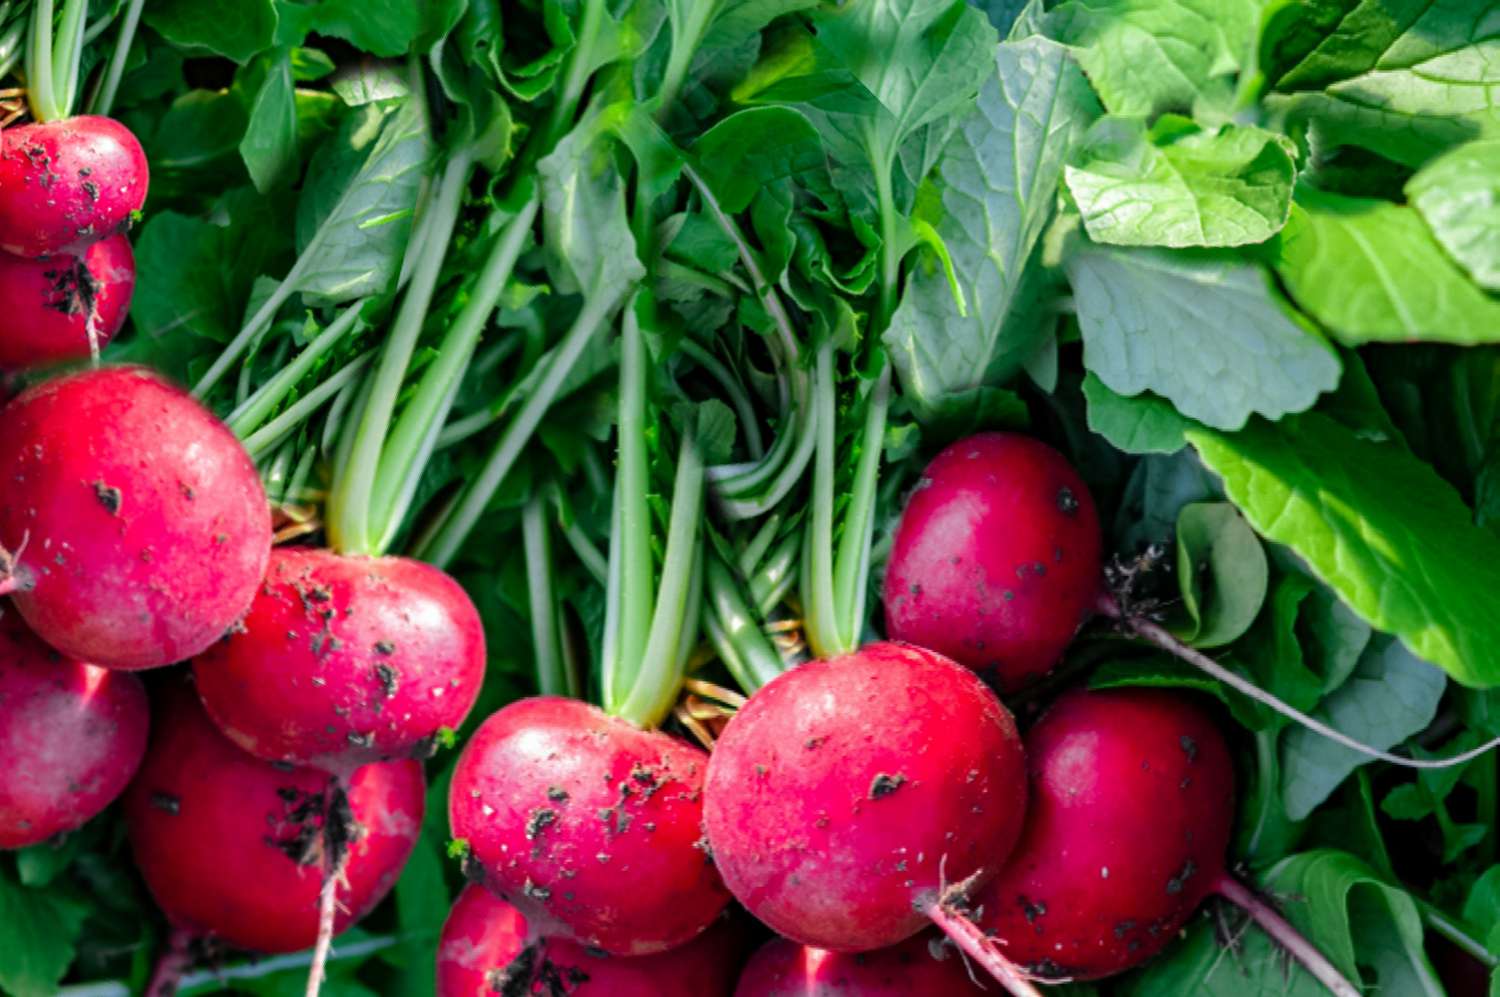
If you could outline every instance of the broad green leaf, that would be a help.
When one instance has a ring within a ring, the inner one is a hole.
[[[881,214],[882,178],[892,178],[903,143],[927,126],[936,125],[970,105],[975,94],[993,71],[995,32],[983,14],[959,0],[872,0],[837,7],[821,6],[813,17],[816,31],[805,72],[785,76],[753,96],[756,101],[797,105],[819,128],[836,167],[836,184],[859,213],[869,219]],[[890,193],[896,202],[909,201],[915,190]],[[907,176],[910,185],[920,182],[921,176]]]
[[[298,121],[289,53],[282,53],[274,60],[255,98],[245,133],[239,144],[239,150],[256,188],[265,191],[292,178],[292,171],[297,167]]]
[[[1421,214],[1439,243],[1478,284],[1491,291],[1500,291],[1500,139],[1467,143],[1427,163],[1407,184],[1405,190],[1409,203]]]
[[[612,160],[610,142],[601,131],[605,124],[600,114],[591,114],[558,143],[553,152],[538,163],[543,199],[544,245],[549,257],[549,270],[555,287],[566,293],[619,293],[644,274],[626,214],[623,181]]]
[[[1084,341],[1084,363],[1109,389],[1127,396],[1149,390],[1170,400],[1181,414],[1217,428],[1238,429],[1253,413],[1273,418],[1306,409],[1339,381],[1340,363],[1332,348],[1278,299],[1266,275],[1257,266],[1236,260],[1151,249],[1121,249],[1080,244],[1065,258]]]
[[[322,302],[335,303],[386,290],[399,269],[422,184],[434,151],[422,99],[414,95],[403,99],[392,110],[371,104],[350,114],[337,132],[313,155],[307,171],[309,180],[298,203],[296,225],[300,256],[311,259],[297,276],[298,289]]]
[[[57,985],[73,961],[80,932],[89,907],[57,889],[30,889],[17,885],[6,872],[0,872],[0,990],[14,997],[49,997],[57,992]]]
[[[1200,130],[1175,118],[1169,128],[1148,129],[1141,119],[1108,117],[1093,125],[1065,174],[1068,189],[1078,206],[1090,238],[1097,243],[1175,247],[1232,246],[1263,242],[1281,229],[1290,209],[1295,168],[1284,138],[1252,126],[1225,125],[1215,130]]]
[[[697,139],[691,149],[705,181],[718,197],[721,206],[732,215],[745,210],[760,190],[778,180],[822,172],[826,174],[827,161],[817,130],[803,114],[787,106],[750,107],[721,120]]]
[[[221,166],[224,159],[233,155],[244,134],[248,121],[247,113],[241,101],[232,93],[194,89],[177,97],[162,117],[146,148],[152,170],[169,177],[174,173],[198,170],[209,172],[208,168]],[[220,170],[215,173],[215,181],[223,175]]]
[[[1224,663],[1246,676],[1257,686],[1284,702],[1305,712],[1313,710],[1321,695],[1321,679],[1306,666],[1296,627],[1302,607],[1314,587],[1312,581],[1299,574],[1284,574],[1277,579],[1265,608],[1248,632],[1234,646]],[[1234,692],[1225,692],[1226,700],[1240,722],[1256,731],[1281,729],[1290,722],[1285,716]]]
[[[455,0],[322,0],[310,11],[311,27],[321,34],[345,39],[358,48],[373,55],[391,57],[405,55],[421,37],[430,46],[445,25],[451,25],[463,7]]]
[[[1260,3],[1255,0],[1068,0],[1047,13],[1044,24],[1047,35],[1074,48],[1078,58],[1108,111],[1115,114],[1152,116],[1167,111],[1223,116],[1234,96],[1235,77],[1249,51],[1258,25]]]
[[[1277,745],[1279,730],[1261,729],[1253,733],[1254,764],[1246,767],[1246,782],[1237,802],[1236,831],[1230,852],[1252,869],[1263,869],[1284,857],[1298,844],[1306,830],[1306,823],[1291,820],[1282,802]]]
[[[1500,683],[1500,664],[1492,650],[1500,644],[1500,618],[1494,611],[1492,594],[1500,589],[1500,538],[1472,524],[1469,510],[1451,486],[1397,443],[1371,441],[1320,414],[1311,413],[1272,424],[1257,419],[1234,435],[1195,427],[1187,433],[1206,465],[1222,478],[1227,494],[1261,535],[1294,549],[1317,577],[1334,589],[1347,606],[1376,628],[1396,635],[1419,657],[1436,664],[1463,683],[1480,687]]]
[[[1409,997],[1443,997],[1445,992],[1424,952],[1422,917],[1416,903],[1408,893],[1381,880],[1367,865],[1344,851],[1320,850],[1291,856],[1268,872],[1262,882],[1269,894],[1286,899],[1283,912],[1355,985],[1379,983],[1379,993]],[[1300,975],[1300,969],[1292,968],[1288,971]]]
[[[220,55],[242,64],[272,44],[277,29],[277,12],[272,0],[224,0],[212,3],[203,3],[196,0],[157,0],[143,7],[142,17],[145,23],[173,44],[190,49],[200,49]]]
[[[1184,606],[1192,625],[1178,630],[1178,636],[1199,649],[1219,647],[1238,639],[1251,625],[1265,600],[1268,584],[1268,564],[1261,543],[1236,509],[1227,502],[1190,504],[1182,509],[1177,522],[1177,573]]]
[[[963,120],[937,164],[941,205],[935,228],[947,249],[967,308],[961,315],[945,273],[930,260],[913,268],[907,289],[884,336],[906,393],[923,413],[937,413],[985,383],[1009,380],[1037,346],[1038,274],[1028,279],[1026,270],[1040,267],[1033,253],[1054,208],[1059,170],[1071,144],[1099,111],[1085,78],[1062,47],[1039,37],[995,47],[994,72],[981,89],[975,111]]]
[[[1128,397],[1120,395],[1110,389],[1090,371],[1084,378],[1082,390],[1087,402],[1087,420],[1090,430],[1103,436],[1116,448],[1135,454],[1151,453],[1174,454],[1186,446],[1185,430],[1194,423],[1180,414],[1170,402],[1148,392]]]
[[[1350,198],[1301,186],[1290,221],[1271,250],[1275,266],[1295,301],[1344,343],[1429,341],[1469,345],[1500,341],[1500,301],[1486,295],[1449,259],[1413,208],[1382,201]]]
[[[1396,161],[1415,166],[1450,147],[1500,129],[1500,101],[1494,89],[1496,60],[1500,58],[1500,36],[1488,5],[1449,0],[1364,0],[1349,6],[1287,4],[1286,51],[1272,58],[1277,90],[1292,92],[1268,96],[1267,107],[1313,121],[1320,143],[1361,145]]]
[[[1430,724],[1447,683],[1443,671],[1414,656],[1394,638],[1382,634],[1371,640],[1349,679],[1325,698],[1314,715],[1341,732],[1383,751],[1390,749]],[[1329,796],[1350,773],[1371,759],[1302,727],[1293,725],[1284,732],[1281,745],[1282,792],[1287,811],[1294,820],[1306,817]]]

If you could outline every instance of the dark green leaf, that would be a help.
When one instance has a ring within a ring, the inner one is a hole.
[[[289,54],[283,53],[274,60],[255,98],[244,137],[240,141],[239,150],[254,183],[258,190],[266,191],[280,183],[290,181],[297,164],[298,117]]]
[[[1129,453],[1140,454],[1149,453],[1172,454],[1186,446],[1185,430],[1195,422],[1181,415],[1169,401],[1147,392],[1129,397],[1119,395],[1110,389],[1090,371],[1083,380],[1082,389],[1088,405],[1087,416],[1089,428],[1104,437],[1114,446]]]
[[[277,29],[277,12],[272,0],[221,0],[211,3],[203,3],[196,0],[156,0],[143,8],[144,22],[175,45],[204,50],[244,63],[272,44]]]
[[[15,997],[49,997],[57,992],[57,985],[73,960],[80,932],[89,908],[63,891],[52,889],[30,889],[17,885],[6,873],[0,872],[0,989]]]

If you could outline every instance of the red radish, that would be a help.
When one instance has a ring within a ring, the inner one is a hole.
[[[984,433],[960,441],[943,450],[926,468],[900,519],[883,584],[887,636],[936,650],[969,667],[991,673],[1002,689],[1013,690],[1051,669],[1093,608],[1101,587],[1102,543],[1097,514],[1087,487],[1060,453],[1034,439],[1014,434]]]
[[[515,905],[537,933],[571,939],[622,956],[647,955],[683,944],[704,930],[724,909],[729,898],[702,843],[702,785],[708,758],[701,750],[660,732],[643,730],[582,702],[551,696],[518,701],[492,715],[476,731],[456,764],[448,803],[452,834],[468,844],[470,869],[498,896]]]
[[[635,957],[607,956],[565,939],[535,937],[519,910],[473,883],[459,895],[442,930],[437,967],[437,997],[493,997],[497,994],[534,994],[574,997],[729,997],[738,963],[739,941],[731,921],[723,918],[693,940],[667,952]]]
[[[1272,909],[1226,872],[1224,860],[1234,821],[1235,779],[1229,751],[1212,718],[1192,700],[1174,691],[1141,689],[1072,692],[1057,700],[1025,739],[1032,800],[1023,836],[1002,873],[971,898],[981,928],[994,937],[1006,955],[1042,978],[1091,980],[1135,967],[1161,950],[1205,898],[1218,893],[1241,906],[1335,993],[1352,997],[1358,992]]]
[[[261,481],[243,447],[211,413],[175,387],[140,367],[94,369],[53,380],[25,391],[0,412],[0,545],[17,561],[0,590],[11,589],[18,610],[38,636],[62,653],[108,667],[141,668],[165,665],[200,653],[242,617],[265,570],[271,543],[270,515]]]
[[[6,301],[6,311],[0,319],[0,368],[20,368],[89,357],[93,351],[106,345],[122,326],[129,307],[135,280],[134,260],[129,240],[118,234],[89,246],[80,257],[68,254],[32,260],[0,254],[0,300]]]
[[[846,952],[862,952],[896,944],[922,929],[948,883],[985,880],[999,870],[1021,830],[1026,792],[1021,742],[1010,713],[973,673],[930,651],[908,645],[876,642],[850,655],[805,664],[770,681],[731,719],[714,748],[705,788],[704,822],[716,862],[730,890],[752,913],[781,934],[807,945]]]
[[[325,803],[330,777],[322,772],[267,763],[241,752],[215,729],[187,688],[170,687],[156,704],[154,734],[145,762],[125,797],[125,812],[135,862],[157,902],[173,925],[247,949],[269,953],[297,951],[313,944],[318,930]],[[419,762],[405,761],[369,765],[354,774],[347,795],[357,829],[349,846],[337,925],[340,931],[367,913],[393,885],[421,830],[426,782]]]
[[[774,939],[762,947],[752,958],[740,978],[733,997],[911,997],[916,994],[949,997],[986,992],[973,982],[960,955],[950,952],[940,959],[931,951],[938,936],[922,934],[890,948],[853,955],[802,946],[787,939]]]
[[[478,696],[485,666],[484,632],[476,609],[458,584],[435,567],[405,558],[344,556],[323,549],[281,548],[273,553],[268,574],[240,628],[193,662],[200,697],[219,727],[241,748],[268,760],[317,766],[340,775],[371,761],[422,754],[440,729],[458,729]]]
[[[137,677],[63,658],[32,636],[12,614],[0,615],[0,757],[7,760],[0,768],[0,849],[20,848],[80,827],[120,795],[135,772],[146,749],[149,709],[144,689]]]
[[[146,158],[138,140],[124,125],[110,118],[86,115],[7,128],[0,136],[0,250],[28,258],[80,252],[89,245],[124,230],[146,199],[149,173]]]

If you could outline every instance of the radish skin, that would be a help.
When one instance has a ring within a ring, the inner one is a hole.
[[[0,613],[0,757],[7,760],[0,768],[0,850],[26,847],[75,829],[99,813],[124,791],[146,750],[149,715],[147,697],[138,678],[65,658],[40,643],[11,613]]]
[[[107,667],[146,668],[170,664],[201,652],[239,621],[265,571],[271,544],[270,514],[260,478],[242,446],[209,411],[152,373],[137,367],[110,367],[57,378],[28,389],[0,411],[0,471],[7,485],[0,493],[0,546],[13,557],[14,604],[34,633],[61,653]]]
[[[342,776],[371,761],[428,754],[440,729],[457,730],[469,713],[482,685],[485,663],[484,631],[477,611],[459,584],[435,567],[405,558],[348,556],[313,548],[278,548],[240,628],[193,661],[198,691],[210,715],[235,744],[262,759],[316,766]]]
[[[914,995],[941,995],[947,997],[982,994],[986,991],[971,979],[960,955],[949,951],[941,960],[933,955],[933,946],[940,936],[922,934],[889,948],[853,955],[802,946],[781,937],[766,943],[752,958],[740,978],[733,997],[910,997]]]
[[[91,245],[79,256],[61,255],[32,260],[0,254],[0,298],[7,306],[0,320],[0,368],[18,369],[88,358],[111,340],[125,322],[135,282],[135,267],[130,243],[124,235],[113,236]]]
[[[146,158],[138,140],[123,124],[111,118],[83,115],[56,121],[38,122],[5,129],[0,135],[0,250],[26,259],[82,251],[91,244],[124,231],[145,202],[150,177]]]
[[[664,953],[632,957],[610,956],[589,950],[567,939],[537,937],[517,908],[494,896],[478,884],[469,884],[458,897],[443,927],[437,962],[437,997],[491,997],[498,993],[565,995],[569,997],[729,997],[740,958],[740,932],[731,919],[721,919],[694,940]]]
[[[1014,960],[1042,979],[1094,980],[1138,966],[1163,950],[1206,897],[1217,894],[1240,906],[1331,992],[1342,997],[1357,997],[1359,991],[1280,915],[1226,872],[1224,863],[1234,821],[1235,777],[1229,750],[1212,717],[1192,699],[1167,689],[1075,690],[1061,697],[1027,734],[1026,745],[1032,800],[1026,828],[1006,869],[971,899],[980,925]]]
[[[1027,793],[1021,744],[1011,714],[972,672],[931,651],[895,643],[875,643],[849,655],[805,664],[770,681],[731,719],[714,748],[705,789],[704,821],[716,863],[737,900],[779,933],[809,946],[847,952],[869,951],[898,943],[921,930],[947,884],[971,879],[978,884],[998,871],[1021,831]]]
[[[125,796],[125,815],[135,862],[159,907],[175,926],[263,954],[293,952],[312,946],[317,935],[319,891],[322,883],[325,797],[331,779],[322,771],[271,764],[241,752],[213,726],[188,688],[173,684],[156,702],[154,733],[144,764]],[[343,930],[373,908],[393,886],[421,831],[426,785],[420,763],[408,760],[369,765],[354,773],[347,792],[357,830],[339,886],[336,930]]]
[[[1086,486],[1062,455],[1036,440],[1009,433],[983,433],[954,443],[932,460],[910,496],[895,535],[884,582],[883,596],[887,636],[927,647],[992,677],[1004,691],[1017,689],[1051,669],[1092,610],[1101,587],[1102,543],[1096,508]]]
[[[658,731],[641,730],[590,705],[557,697],[536,697],[512,704],[488,718],[473,735],[456,764],[448,801],[453,837],[468,843],[468,869],[498,896],[516,906],[539,934],[568,938],[618,956],[646,955],[682,945],[709,927],[730,899],[702,840],[702,788],[707,759],[703,751]]]

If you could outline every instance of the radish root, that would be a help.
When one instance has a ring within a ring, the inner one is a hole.
[[[1368,757],[1411,769],[1442,769],[1466,763],[1485,754],[1500,745],[1500,738],[1493,739],[1475,748],[1450,757],[1435,759],[1414,759],[1379,749],[1358,740],[1299,710],[1225,667],[1207,655],[1193,648],[1145,615],[1126,608],[1113,596],[1106,594],[1100,597],[1096,607],[1099,613],[1118,622],[1124,630],[1204,672],[1246,696],[1327,739]]]
[[[173,997],[178,991],[183,976],[192,963],[189,948],[194,938],[182,928],[173,928],[170,932],[167,947],[157,962],[143,997]]]
[[[306,997],[318,997],[325,978],[337,913],[337,893],[339,885],[348,885],[345,876],[350,846],[363,831],[354,818],[346,787],[346,779],[330,775],[322,834],[322,855],[323,879],[319,897],[318,931],[306,986]]]
[[[1031,983],[1028,974],[1004,955],[996,941],[985,934],[970,918],[968,905],[971,890],[974,885],[972,879],[953,884],[943,890],[938,900],[927,912],[930,918],[958,948],[963,954],[977,963],[1014,997],[1041,997],[1040,991]]]
[[[1352,983],[1306,938],[1264,899],[1233,876],[1225,873],[1213,884],[1213,892],[1242,910],[1335,997],[1362,997],[1360,990]]]

